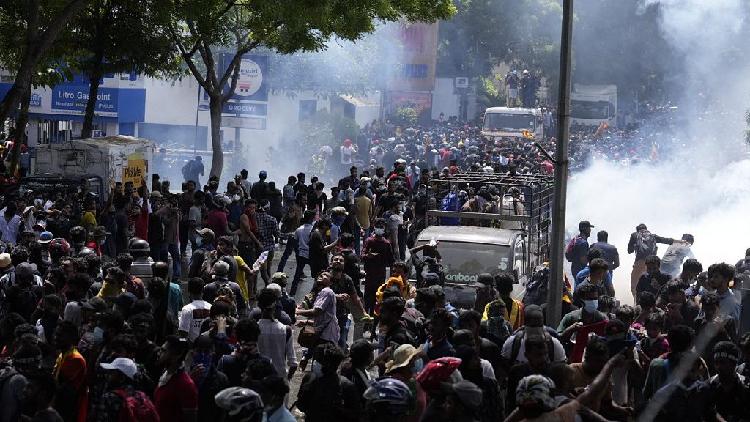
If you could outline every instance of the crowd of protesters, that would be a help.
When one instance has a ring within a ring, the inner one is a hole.
[[[516,278],[513,273],[481,274],[475,309],[457,309],[445,298],[439,243],[414,247],[411,228],[424,224],[429,179],[467,171],[518,174],[552,172],[544,153],[525,140],[482,140],[477,128],[454,123],[404,130],[381,123],[368,126],[360,139],[343,143],[326,174],[344,176],[328,186],[315,175],[297,174],[278,185],[262,170],[254,182],[245,170],[228,182],[212,177],[202,186],[202,163],[189,165],[180,190],[155,176],[151,182],[112,184],[105,201],[82,187],[76,194],[22,191],[4,197],[0,227],[3,242],[0,265],[0,422],[22,420],[45,421],[291,421],[302,415],[306,421],[548,421],[654,419],[658,420],[750,420],[750,334],[741,330],[740,288],[750,269],[750,254],[735,266],[722,263],[704,266],[689,254],[694,238],[687,233],[679,240],[653,235],[644,224],[637,227],[627,247],[635,256],[632,290],[637,306],[620,305],[611,282],[620,258],[602,230],[589,246],[592,224],[584,221],[566,250],[575,278],[564,296],[562,321],[554,328],[546,324],[545,306],[511,297]],[[657,255],[657,242],[671,245],[661,260]],[[300,380],[298,392],[290,395],[290,380]],[[540,144],[549,150],[555,142],[545,138]]]

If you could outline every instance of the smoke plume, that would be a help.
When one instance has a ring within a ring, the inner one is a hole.
[[[626,253],[627,240],[637,224],[645,223],[653,233],[678,239],[684,232],[695,235],[694,253],[704,267],[717,262],[735,263],[750,245],[750,224],[746,221],[750,205],[750,159],[743,141],[744,113],[750,106],[750,84],[746,77],[750,65],[744,40],[748,30],[745,7],[741,0],[644,0],[642,8],[659,7],[660,28],[664,37],[679,58],[672,65],[679,80],[679,89],[671,93],[684,123],[671,135],[678,138],[680,147],[663,156],[658,163],[643,163],[627,167],[608,162],[598,161],[570,181],[567,206],[567,227],[574,228],[579,220],[587,219],[597,226],[591,241],[595,241],[596,231],[603,229],[610,233],[610,242],[619,248],[622,267],[615,272],[615,285],[620,301],[631,303],[629,279],[633,256]],[[663,255],[667,246],[660,246],[659,255]]]

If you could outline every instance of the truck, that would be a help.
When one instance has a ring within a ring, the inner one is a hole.
[[[481,134],[485,137],[490,138],[502,137],[511,138],[529,138],[533,135],[534,139],[542,139],[544,134],[543,131],[544,128],[541,109],[537,108],[495,107],[486,108]]]
[[[524,287],[538,267],[548,261],[549,255],[553,178],[548,175],[520,175],[473,173],[464,173],[444,178],[431,180],[430,188],[437,196],[436,204],[440,204],[443,193],[472,188],[476,193],[481,189],[496,193],[493,207],[488,207],[484,212],[448,211],[433,209],[427,211],[427,227],[417,235],[416,246],[437,242],[445,275],[445,296],[455,307],[472,308],[475,302],[478,277],[482,273],[496,274],[506,272],[513,274],[518,283],[513,295],[520,298],[525,291]]]
[[[150,189],[154,149],[154,143],[150,140],[126,136],[109,136],[100,138],[80,139],[57,143],[37,148],[34,166],[34,175],[38,177],[79,178],[83,176],[88,178],[97,177],[102,181],[105,187],[102,191],[101,200],[106,201],[109,191],[108,184],[118,182],[123,183],[132,182],[135,188],[139,187],[144,179]]]
[[[571,96],[570,121],[571,125],[598,126],[604,123],[611,127],[616,126],[617,108],[617,85],[590,85],[574,84]]]

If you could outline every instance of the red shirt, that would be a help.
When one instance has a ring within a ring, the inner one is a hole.
[[[160,418],[160,422],[181,422],[184,418],[183,409],[197,409],[198,405],[198,391],[193,381],[183,369],[176,373],[163,385],[156,388],[154,395],[154,403]]]
[[[225,235],[228,224],[227,213],[222,210],[217,209],[213,209],[208,213],[206,221],[206,227],[213,231],[217,239],[220,237]]]

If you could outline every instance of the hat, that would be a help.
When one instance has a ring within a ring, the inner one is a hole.
[[[103,312],[107,310],[107,304],[101,297],[95,296],[90,299],[82,303],[81,308],[87,310],[97,312]]]
[[[271,278],[271,282],[277,284],[281,286],[285,286],[287,282],[288,278],[287,274],[283,272],[277,272],[273,274]]]
[[[24,262],[17,265],[16,264],[15,270],[16,276],[29,276],[33,275],[34,269],[31,264]]]
[[[9,253],[0,253],[0,268],[4,268],[9,267],[12,263],[11,257]]]
[[[103,369],[110,370],[117,370],[121,372],[132,380],[137,372],[137,367],[134,361],[128,358],[116,358],[110,363],[101,363],[100,365]]]
[[[48,231],[45,231],[40,234],[39,239],[39,243],[46,244],[47,244],[55,237],[52,233]]]
[[[213,271],[215,275],[224,276],[228,275],[229,271],[229,264],[223,261],[217,261],[217,262],[213,264]]]
[[[469,409],[475,412],[481,408],[483,395],[482,390],[470,381],[463,380],[453,383],[442,383],[442,390],[446,393],[456,395],[462,404]]]
[[[93,229],[93,237],[105,237],[111,234],[111,233],[106,230],[106,227],[102,226],[98,226]]]
[[[394,370],[405,367],[411,363],[412,359],[416,356],[421,352],[421,347],[419,350],[410,344],[401,344],[393,353],[393,359],[386,363],[386,374]]]
[[[208,237],[215,238],[215,234],[212,229],[206,228],[202,228],[204,229],[197,230],[197,233],[203,237]]]
[[[153,198],[162,198],[162,194],[158,191],[154,191],[150,193],[150,197]]]
[[[271,291],[275,294],[277,298],[281,297],[282,293],[282,288],[279,284],[275,283],[270,283],[266,288]]]
[[[543,311],[541,307],[537,305],[529,305],[524,307],[524,319],[528,320],[535,317],[539,318],[543,318]]]
[[[265,170],[261,170],[259,173],[259,177],[267,177],[267,172]]]
[[[338,206],[331,209],[331,214],[342,215],[346,216],[349,214],[348,213],[344,207]]]
[[[593,228],[595,227],[588,221],[584,220],[579,222],[579,230],[583,230]]]
[[[429,392],[437,390],[443,382],[448,381],[456,372],[460,380],[460,373],[457,369],[461,363],[461,359],[453,357],[443,357],[437,359],[431,360],[420,373],[416,377],[417,382],[421,385],[423,389]]]
[[[555,387],[554,381],[542,375],[535,374],[526,377],[521,380],[516,389],[516,403],[520,405],[526,403],[530,402],[543,405],[546,409],[552,409],[556,406],[551,392]]]

